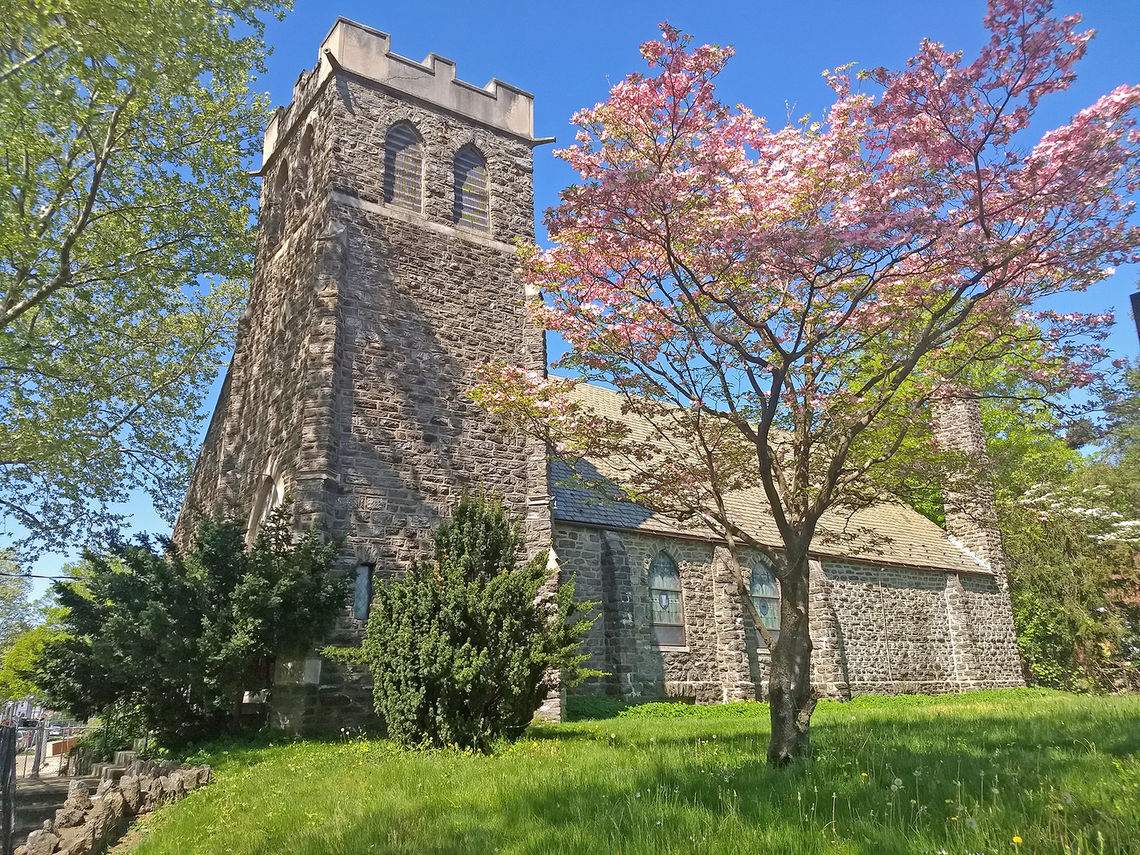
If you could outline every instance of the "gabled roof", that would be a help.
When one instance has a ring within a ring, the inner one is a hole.
[[[812,549],[813,555],[917,568],[988,574],[991,570],[953,540],[939,526],[899,501],[885,501],[853,511],[837,510],[824,515]],[[604,459],[581,461],[575,465],[580,479],[565,461],[551,461],[550,476],[555,520],[673,536],[713,538],[714,534],[697,522],[677,520],[630,502],[605,498],[603,491],[582,485],[582,481],[617,480],[618,465]],[[734,522],[766,546],[781,549],[782,542],[762,488],[756,487],[734,492],[725,498]],[[632,438],[649,443],[662,444],[650,423],[637,415],[622,412],[623,396],[612,390],[589,384],[579,384],[571,395],[598,414],[628,425]]]

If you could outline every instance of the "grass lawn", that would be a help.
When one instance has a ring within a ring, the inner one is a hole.
[[[525,740],[484,757],[455,751],[407,752],[378,739],[338,743],[299,742],[275,747],[231,748],[204,758],[215,765],[216,783],[153,815],[135,855],[214,853],[346,853],[669,853],[1140,853],[1140,697],[1084,697],[1039,690],[1012,690],[930,698],[860,698],[848,704],[821,703],[813,720],[814,759],[789,770],[770,770],[763,762],[768,730],[766,706],[755,702],[716,708],[650,704],[611,719],[533,726]]]

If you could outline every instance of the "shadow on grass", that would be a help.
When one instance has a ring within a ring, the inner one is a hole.
[[[714,723],[706,720],[655,722],[654,736],[618,735],[616,747],[588,732],[537,731],[536,743],[568,742],[567,757],[554,752],[543,765],[530,757],[528,767],[497,772],[501,779],[464,788],[449,777],[440,785],[454,790],[424,792],[423,799],[379,803],[368,815],[280,846],[278,851],[463,853],[468,852],[817,852],[898,853],[1008,850],[1015,835],[1025,840],[1026,850],[1134,852],[1140,806],[1127,798],[1136,781],[1114,773],[1122,759],[1140,752],[1140,731],[1124,717],[1110,722],[1092,717],[1063,719],[1006,713],[967,721],[957,718],[873,722],[823,722],[815,731],[815,758],[785,771],[769,769],[763,762],[766,724],[741,720],[740,726],[757,725],[756,732],[725,732],[726,720],[718,720],[716,741],[700,734]]]

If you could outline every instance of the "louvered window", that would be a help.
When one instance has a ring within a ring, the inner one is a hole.
[[[661,646],[685,646],[684,610],[679,570],[675,562],[668,553],[662,551],[655,556],[649,567],[649,591],[651,599],[651,621],[657,643]]]
[[[486,165],[483,157],[475,148],[468,146],[460,150],[456,155],[454,163],[454,188],[455,192],[454,217],[457,224],[476,230],[485,231],[489,230],[489,194]]]
[[[384,189],[385,201],[416,212],[422,212],[422,176],[423,166],[422,145],[416,130],[406,122],[394,125],[388,132],[385,141]]]

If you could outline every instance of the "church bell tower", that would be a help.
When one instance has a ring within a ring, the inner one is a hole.
[[[373,577],[396,575],[430,546],[431,532],[464,488],[487,489],[503,496],[507,508],[524,520],[532,551],[548,545],[551,525],[544,448],[532,441],[506,435],[468,398],[476,367],[490,360],[506,360],[542,372],[545,366],[544,332],[526,317],[527,294],[516,271],[515,240],[534,241],[532,149],[543,142],[533,136],[533,99],[529,93],[494,79],[481,88],[457,79],[455,63],[431,53],[421,64],[391,52],[389,35],[340,18],[320,46],[318,64],[297,79],[291,104],[278,110],[266,129],[259,237],[249,304],[239,326],[237,345],[174,535],[185,545],[201,512],[236,514],[249,521],[251,536],[267,511],[286,494],[293,493],[298,523],[344,539],[343,565],[357,582],[357,601],[340,630],[359,633]],[[272,704],[286,726],[307,731],[336,728],[371,709],[367,693],[333,665],[313,657],[279,666]]]

